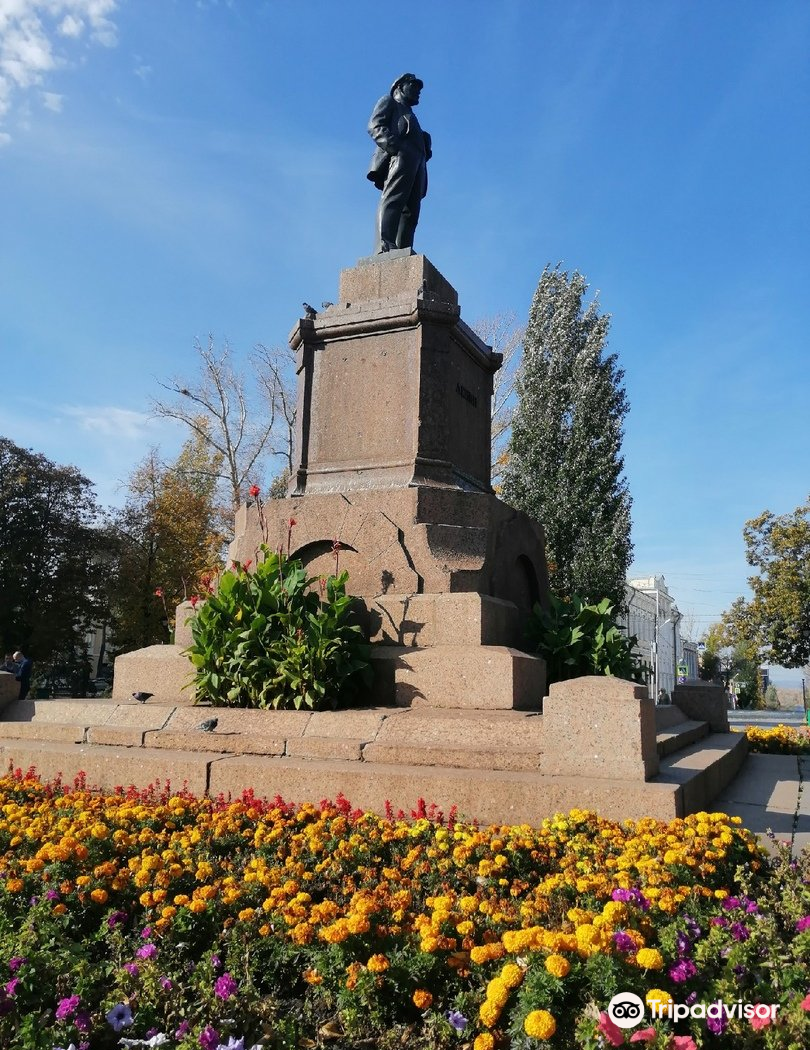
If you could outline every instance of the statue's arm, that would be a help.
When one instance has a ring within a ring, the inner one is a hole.
[[[426,132],[423,132],[423,136],[425,145],[426,156],[426,160],[430,160],[432,156],[432,140],[430,134]]]
[[[386,152],[392,156],[399,152],[399,145],[398,138],[392,126],[392,120],[395,104],[393,98],[389,95],[381,98],[375,106],[368,124],[368,131],[374,142]]]

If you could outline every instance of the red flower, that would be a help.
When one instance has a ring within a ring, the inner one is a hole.
[[[600,1012],[599,1020],[597,1031],[604,1036],[608,1043],[612,1046],[620,1046],[624,1044],[624,1033],[612,1020],[606,1012]]]
[[[200,600],[199,595],[192,595],[189,600],[192,608],[196,608],[196,606]]]
[[[254,484],[250,487],[249,491],[249,495],[255,499],[260,493],[260,487]]]
[[[296,519],[292,518],[290,518],[288,523],[290,528],[291,528],[297,525],[297,523]]]
[[[247,571],[251,565],[252,563],[252,559],[248,559],[242,566],[245,571]]]
[[[159,587],[157,588],[156,588],[154,592],[155,596],[162,598],[163,598],[164,594],[163,589]]]

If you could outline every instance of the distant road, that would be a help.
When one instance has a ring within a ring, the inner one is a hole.
[[[732,710],[728,712],[729,722],[732,726],[749,725],[756,725],[766,727],[782,724],[795,726],[806,724],[804,712],[800,707],[792,710],[772,711],[760,711]]]

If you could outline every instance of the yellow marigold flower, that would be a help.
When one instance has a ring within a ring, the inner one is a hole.
[[[386,971],[390,967],[390,963],[384,954],[374,954],[369,959],[366,965],[367,969],[373,973],[381,973]]]
[[[659,970],[663,968],[664,963],[662,955],[657,949],[647,948],[641,948],[636,955],[636,962],[641,968],[648,969]]]
[[[199,914],[205,911],[207,906],[204,900],[195,899],[190,901],[187,907],[193,914]]]
[[[240,921],[249,921],[253,918],[255,913],[253,908],[248,907],[238,912],[238,917]]]
[[[474,932],[475,926],[470,920],[466,920],[456,924],[456,932],[462,936],[466,936]]]
[[[368,932],[370,928],[370,922],[366,916],[362,914],[353,914],[345,921],[349,932],[353,934],[364,934]]]
[[[505,982],[500,977],[496,977],[489,982],[487,987],[486,994],[487,1000],[498,1006],[500,1012],[508,999],[509,989]]]
[[[482,1023],[487,1027],[493,1027],[497,1022],[501,1013],[501,1007],[497,1006],[492,1000],[488,999],[481,1005],[479,1012],[479,1017]]]
[[[175,916],[177,908],[171,906],[167,906],[162,909],[161,914],[162,918],[169,920]]]
[[[428,1008],[432,1005],[433,997],[431,993],[424,989],[416,989],[413,994],[412,999],[413,1003],[418,1009],[423,1010]]]
[[[668,992],[657,989],[650,989],[645,995],[645,1000],[648,1006],[652,1008],[655,1005],[660,1004],[665,1005],[673,1002],[672,996]]]
[[[542,1040],[547,1040],[551,1038],[556,1031],[556,1021],[552,1014],[544,1010],[534,1010],[529,1013],[525,1019],[524,1024],[524,1030],[530,1037]]]
[[[501,943],[495,942],[495,943],[478,946],[473,947],[470,952],[470,957],[472,962],[478,965],[482,965],[487,962],[501,958],[505,953],[506,950]]]
[[[306,982],[312,985],[320,985],[323,981],[323,977],[318,973],[317,969],[311,968],[304,971],[303,976]]]
[[[67,912],[67,908],[65,904],[59,903],[53,907],[52,912],[53,915],[62,915]]]
[[[190,900],[190,896],[183,894],[178,894],[173,899],[173,903],[177,906],[183,906],[188,904]]]
[[[495,1042],[494,1037],[489,1033],[481,1033],[475,1038],[473,1045],[473,1050],[494,1050]]]
[[[466,895],[459,898],[458,905],[459,909],[463,914],[468,915],[474,914],[478,909],[479,900],[475,897],[470,895]]]
[[[90,894],[91,900],[98,904],[103,904],[107,902],[109,896],[106,890],[101,888],[93,889]]]
[[[260,936],[264,937],[268,936],[271,932],[271,928],[268,924],[264,924],[259,927],[258,932]]]
[[[558,954],[549,954],[545,961],[545,967],[548,973],[556,977],[561,978],[567,976],[570,971],[570,964],[567,958]]]
[[[500,979],[508,989],[513,989],[519,986],[523,982],[524,973],[520,966],[513,963],[507,963],[501,971]]]
[[[24,884],[22,880],[18,878],[11,878],[6,881],[6,890],[10,893],[17,893],[22,891]]]

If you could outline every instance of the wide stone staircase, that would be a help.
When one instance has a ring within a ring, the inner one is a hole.
[[[615,819],[651,817],[667,820],[706,809],[742,767],[748,750],[745,734],[729,732],[721,688],[679,686],[673,706],[655,707],[638,686],[615,679],[584,678],[552,686],[541,711],[479,710],[433,707],[377,707],[334,712],[219,710],[154,697],[144,704],[114,700],[28,700],[7,706],[0,724],[0,760],[5,768],[35,768],[45,779],[60,775],[69,782],[82,772],[88,784],[106,789],[157,784],[200,794],[239,796],[247,788],[264,797],[316,802],[342,793],[354,806],[382,813],[387,803],[408,813],[423,799],[447,812],[455,804],[461,817],[488,823],[536,824],[543,818],[578,806]],[[216,716],[213,732],[199,729],[201,721]]]

